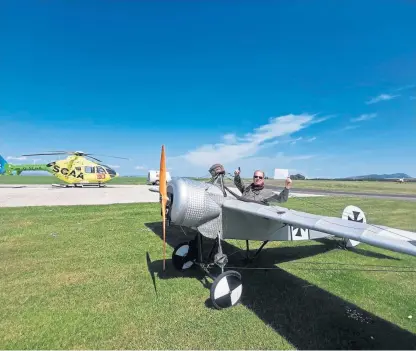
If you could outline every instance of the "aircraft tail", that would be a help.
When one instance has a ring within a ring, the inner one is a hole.
[[[0,174],[4,174],[6,171],[6,166],[8,163],[0,154]]]

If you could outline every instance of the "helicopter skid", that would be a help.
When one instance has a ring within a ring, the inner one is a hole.
[[[93,188],[97,188],[106,187],[106,184],[98,183],[80,183],[76,184],[53,184],[51,185],[55,187],[68,188],[86,188],[84,187]]]
[[[100,183],[81,183],[77,184],[74,184],[76,188],[77,187],[89,187],[87,188],[92,187],[106,187],[106,184]]]

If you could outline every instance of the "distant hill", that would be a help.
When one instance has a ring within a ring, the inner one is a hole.
[[[344,179],[379,179],[398,178],[409,179],[414,177],[412,177],[404,173],[396,173],[392,174],[372,174],[360,176],[354,176],[343,178]]]

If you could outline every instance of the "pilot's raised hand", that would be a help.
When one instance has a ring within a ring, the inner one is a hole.
[[[292,181],[290,177],[287,177],[285,182],[285,186],[288,190],[289,189],[292,187]]]
[[[234,172],[235,177],[236,176],[240,174],[240,170],[238,169],[237,168]]]

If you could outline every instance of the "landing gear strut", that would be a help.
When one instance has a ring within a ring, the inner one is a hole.
[[[172,262],[175,268],[180,271],[184,271],[192,267],[197,266],[203,270],[213,281],[210,291],[210,299],[213,305],[217,309],[222,309],[234,306],[240,302],[243,290],[242,280],[239,272],[232,270],[224,271],[228,261],[227,255],[223,253],[219,236],[214,242],[207,259],[204,259],[202,244],[202,236],[199,232],[192,241],[187,242],[183,242],[176,246],[172,255]],[[214,275],[210,270],[215,266],[219,267],[222,272],[218,275]],[[214,250],[218,247],[218,252],[214,255]]]

